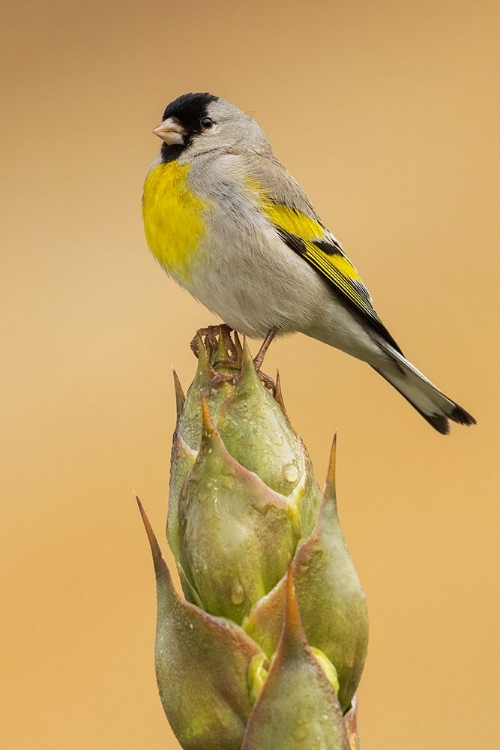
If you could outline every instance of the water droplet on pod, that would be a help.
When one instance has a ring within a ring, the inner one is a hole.
[[[231,588],[231,600],[233,604],[237,606],[242,604],[244,600],[245,596],[243,588],[239,581],[233,581]]]
[[[297,467],[292,463],[283,466],[283,475],[286,481],[291,483],[297,481],[299,473]]]

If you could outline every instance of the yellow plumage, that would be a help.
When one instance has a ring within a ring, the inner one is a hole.
[[[168,163],[160,163],[151,170],[147,177],[144,185],[143,206],[143,216],[146,238],[151,251],[166,270],[181,279],[188,279],[191,260],[205,232],[204,214],[210,207],[192,192],[187,183],[190,165],[179,165],[176,161]]]
[[[332,253],[326,252],[316,245],[315,241],[329,243],[331,237],[319,221],[307,216],[299,210],[273,201],[269,196],[267,191],[255,181],[248,181],[249,187],[258,194],[258,204],[260,209],[274,226],[288,234],[300,239],[303,243],[304,249],[303,257],[363,311],[367,309],[368,294],[356,269],[345,255],[335,248],[332,243]]]

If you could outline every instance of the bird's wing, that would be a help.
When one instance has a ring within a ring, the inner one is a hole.
[[[323,225],[306,196],[300,187],[279,162],[268,158],[251,160],[247,166],[248,186],[256,196],[259,208],[288,247],[299,255],[315,269],[332,287],[351,308],[355,310],[381,334],[386,342],[402,353],[398,345],[381,321],[373,307],[371,298],[356,269],[344,253],[338,240]]]

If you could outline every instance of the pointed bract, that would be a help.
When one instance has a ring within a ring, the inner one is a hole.
[[[222,407],[217,423],[218,429],[225,446],[234,459],[247,469],[254,472],[272,489],[287,496],[299,483],[304,471],[302,455],[296,436],[283,413],[280,406],[270,392],[265,388],[256,372],[251,355],[245,341],[241,366],[241,374],[236,385]]]
[[[196,452],[191,449],[176,430],[173,436],[171,455],[171,465],[172,469],[170,474],[169,495],[167,526],[167,538],[174,557],[178,560],[180,544],[179,542],[178,507],[180,492],[184,483],[196,460]]]
[[[330,750],[349,750],[348,739],[339,703],[335,693],[309,647],[302,628],[298,606],[294,591],[292,575],[290,571],[287,579],[286,614],[279,645],[266,681],[250,715],[241,750]]]
[[[215,419],[218,415],[220,407],[232,389],[231,383],[222,380],[214,384],[217,372],[212,365],[212,361],[205,345],[200,343],[198,350],[198,364],[194,380],[188,390],[183,411],[178,421],[177,430],[187,444],[194,450],[198,450],[202,432],[201,422],[200,399],[202,394],[209,403],[211,413]],[[207,345],[211,351],[211,357],[216,361],[216,355],[209,344]]]
[[[306,626],[306,633],[309,642],[324,652],[336,668],[340,685],[339,700],[343,711],[347,710],[355,693],[363,670],[368,644],[368,617],[365,596],[342,534],[337,513],[335,482],[336,442],[334,439],[321,509],[315,529],[310,537],[301,544],[294,559],[293,566],[301,615]],[[318,601],[322,602],[318,612]]]
[[[281,385],[281,380],[280,376],[279,371],[277,371],[275,385],[275,400],[279,405],[284,415],[289,422],[288,416],[284,402]]]
[[[248,672],[251,662],[259,652],[257,645],[246,636],[241,629],[229,621],[212,617],[193,605],[181,599],[174,589],[169,571],[139,499],[139,506],[151,547],[157,580],[158,613],[155,657],[157,681],[164,709],[172,728],[184,750],[240,750],[245,727],[251,708],[251,700],[248,685]]]
[[[294,506],[288,504],[285,498],[269,489],[258,476],[244,468],[229,454],[211,420],[207,403],[203,399],[203,430],[200,448],[196,461],[182,489],[179,500],[180,564],[207,611],[212,614],[226,616],[239,623],[255,603],[271,589],[284,573],[294,553],[300,534],[300,526]]]
[[[178,422],[184,408],[186,398],[176,371],[173,369],[174,388],[175,392],[176,402],[176,410],[177,422]]]
[[[292,565],[303,626],[309,643],[324,652],[336,669],[340,685],[339,698],[343,711],[347,710],[354,695],[361,676],[367,652],[368,636],[368,617],[365,596],[343,538],[337,515],[335,483],[335,461],[336,441],[334,440],[320,514],[314,532],[298,546]],[[244,622],[244,628],[249,635],[258,642],[269,657],[275,651],[279,637],[285,604],[285,581],[281,580],[270,594],[258,602]]]

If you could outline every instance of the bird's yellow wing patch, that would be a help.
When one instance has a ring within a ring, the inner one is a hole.
[[[260,208],[288,244],[303,257],[355,304],[364,311],[371,306],[370,296],[356,269],[343,252],[340,245],[318,220],[310,217],[292,207],[273,201],[265,189],[254,182],[250,187],[258,192]]]
[[[287,239],[293,243],[293,237],[300,242],[295,242],[294,249],[298,252],[323,275],[332,282],[359,307],[364,310],[370,303],[370,297],[356,269],[343,252],[339,244],[325,229],[320,222],[290,207],[273,203],[268,200],[262,204],[265,214],[282,235],[287,235]]]
[[[258,196],[258,205],[286,244],[320,273],[347,302],[355,307],[383,336],[387,341],[399,351],[399,347],[380,320],[372,305],[371,298],[356,269],[343,252],[341,246],[332,234],[328,232],[319,220],[305,214],[297,209],[272,200],[268,191],[253,180],[249,186]]]
[[[166,270],[181,280],[188,277],[190,263],[205,232],[203,216],[210,207],[195,194],[191,190],[187,182],[190,165],[180,165],[175,161],[167,163],[160,163],[149,172],[144,185],[143,204],[143,215],[146,238],[150,250]]]

